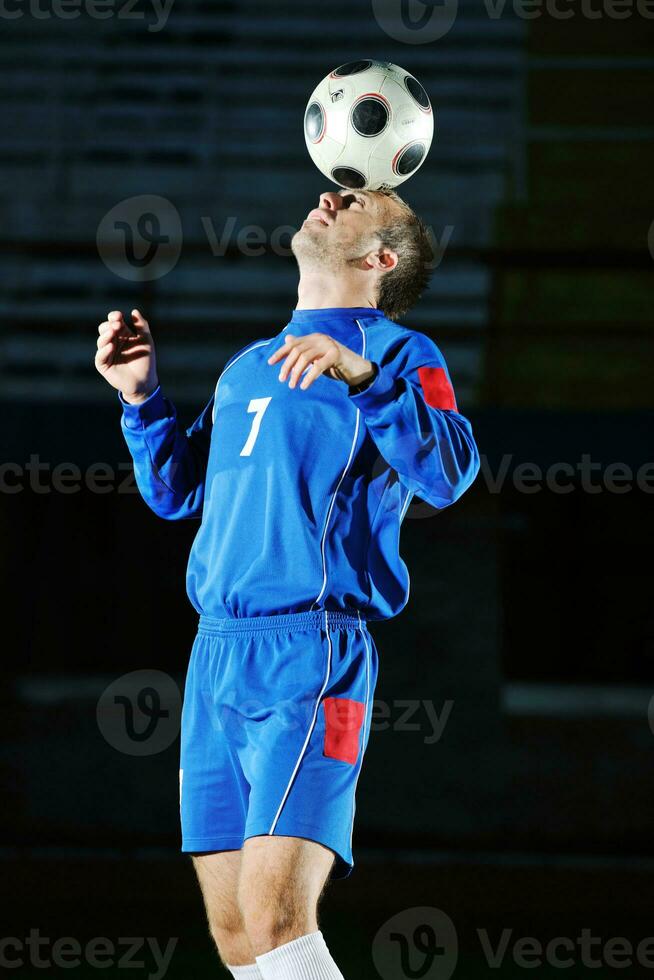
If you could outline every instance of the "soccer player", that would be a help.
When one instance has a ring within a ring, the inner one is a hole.
[[[228,360],[211,399],[193,425],[185,430],[159,384],[151,328],[137,309],[130,325],[115,311],[100,326],[95,367],[120,394],[123,428],[142,496],[155,513],[166,519],[200,519],[188,566],[187,592],[200,618],[186,677],[181,736],[180,787],[182,850],[191,853],[204,898],[211,933],[227,969],[240,980],[328,980],[342,977],[318,928],[317,905],[328,877],[346,876],[351,871],[355,789],[369,735],[379,657],[366,621],[393,617],[407,604],[409,572],[398,553],[400,526],[413,495],[440,509],[454,502],[474,480],[480,464],[469,421],[459,412],[444,359],[431,338],[396,323],[417,299],[428,281],[433,255],[425,225],[394,191],[323,193],[291,242],[300,273],[297,305],[288,324],[273,336],[250,343]]]

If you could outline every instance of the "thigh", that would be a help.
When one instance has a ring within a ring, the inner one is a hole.
[[[243,842],[249,788],[240,767],[227,727],[220,695],[220,687],[226,674],[229,683],[230,646],[220,638],[199,634],[194,643],[186,678],[181,726],[180,767],[180,812],[182,831],[182,851],[194,853],[238,850]]]
[[[249,895],[264,895],[273,902],[278,898],[286,905],[313,915],[334,861],[334,853],[328,848],[314,841],[296,837],[272,836],[255,836],[245,841],[242,851],[239,898],[242,907],[247,908]]]
[[[308,696],[291,718],[283,717],[280,708],[270,711],[266,737],[258,737],[255,728],[250,738],[248,755],[242,759],[243,769],[251,786],[245,833],[246,840],[263,835],[300,838],[323,845],[337,855],[332,877],[346,876],[352,866],[352,829],[354,817],[356,786],[369,736],[374,690],[377,673],[377,652],[368,630],[348,628],[291,637],[287,646],[278,645],[269,658],[269,663],[297,665],[297,690]],[[314,677],[312,685],[305,685],[303,673],[311,663],[320,663],[320,688]],[[294,704],[292,696],[286,692],[286,700],[280,704]],[[274,678],[269,686],[274,694]]]
[[[235,850],[193,856],[193,863],[202,893],[209,921],[212,926],[228,928],[240,928],[240,914],[238,906],[238,891],[242,860],[241,851]]]

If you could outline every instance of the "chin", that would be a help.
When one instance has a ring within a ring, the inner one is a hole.
[[[315,237],[311,235],[310,228],[303,226],[292,236],[290,245],[292,251],[296,256],[307,250],[315,251]]]

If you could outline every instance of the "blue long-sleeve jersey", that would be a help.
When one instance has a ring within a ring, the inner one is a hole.
[[[187,567],[187,595],[199,613],[211,617],[246,617],[323,609],[360,612],[365,620],[381,620],[395,615],[407,604],[409,573],[399,554],[400,527],[413,495],[440,509],[454,502],[474,480],[480,464],[469,421],[458,412],[444,358],[429,337],[388,320],[381,311],[362,307],[294,311],[290,322],[277,336],[252,342],[229,360],[204,411],[187,431],[178,425],[174,407],[158,387],[141,405],[123,404],[122,428],[132,456],[139,490],[152,511],[166,519],[202,518]],[[297,336],[317,332],[326,334],[375,363],[377,374],[369,388],[354,394],[345,383],[322,375],[305,391],[277,380],[281,364],[268,365],[268,357],[282,345],[287,331]]]

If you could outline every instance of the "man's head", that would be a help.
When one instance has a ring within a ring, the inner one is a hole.
[[[397,320],[414,305],[428,283],[435,253],[428,232],[422,221],[396,193],[390,190],[360,191],[345,190],[321,193],[318,208],[311,211],[292,240],[292,247],[302,274],[345,275],[358,279],[360,285],[387,317]]]

